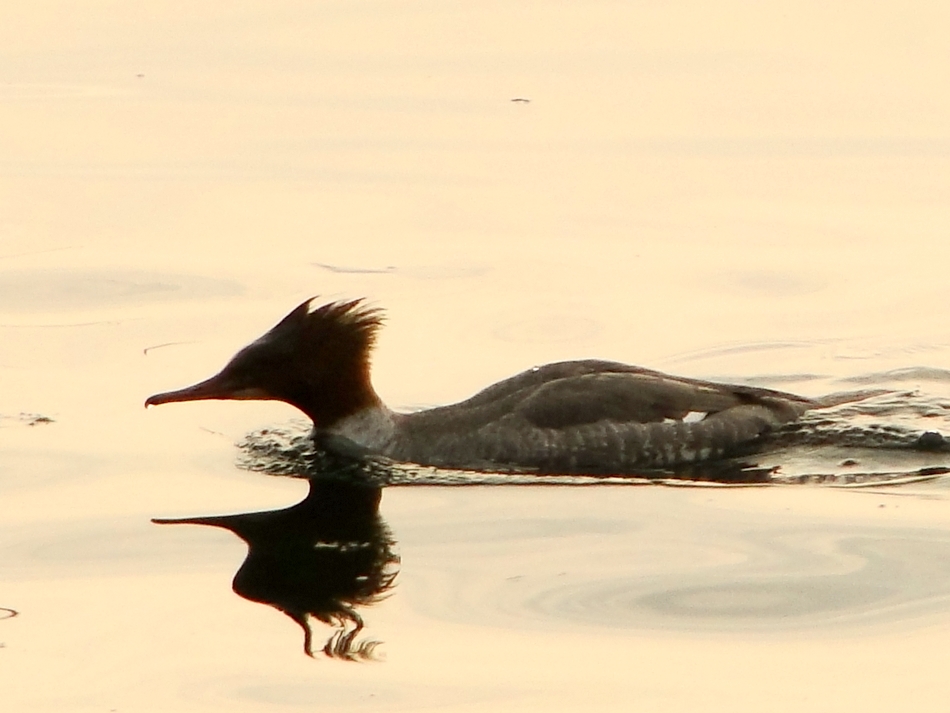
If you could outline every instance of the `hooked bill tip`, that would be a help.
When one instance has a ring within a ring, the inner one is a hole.
[[[174,396],[176,392],[169,392],[167,393],[162,393],[153,395],[147,398],[144,404],[145,408],[149,409],[156,406],[176,400]]]

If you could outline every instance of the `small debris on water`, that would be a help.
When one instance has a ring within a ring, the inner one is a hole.
[[[17,416],[6,416],[0,413],[0,427],[4,426],[11,422],[31,427],[33,426],[50,424],[55,423],[54,419],[44,415],[33,413],[20,412]]]
[[[379,268],[372,267],[344,266],[315,262],[312,265],[331,272],[346,274],[381,274],[392,273],[397,270],[396,266],[387,266]]]
[[[143,354],[147,356],[150,351],[161,348],[165,347],[193,343],[191,342],[168,342],[147,347],[143,349]]]

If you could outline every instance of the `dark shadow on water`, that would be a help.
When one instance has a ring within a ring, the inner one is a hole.
[[[394,540],[378,511],[382,488],[364,478],[349,477],[342,473],[311,480],[309,493],[303,501],[286,509],[228,515],[152,520],[160,524],[192,524],[213,526],[230,530],[248,544],[248,555],[233,579],[233,591],[245,599],[270,605],[289,616],[304,631],[304,651],[313,656],[311,617],[336,628],[321,649],[327,657],[349,660],[371,659],[379,641],[359,638],[365,624],[357,609],[379,602],[394,586],[399,559],[393,550]]]

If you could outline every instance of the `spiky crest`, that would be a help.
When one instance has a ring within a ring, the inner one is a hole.
[[[380,402],[371,384],[369,371],[370,353],[383,318],[382,310],[366,305],[363,299],[332,302],[313,308],[314,297],[301,303],[265,334],[238,352],[219,374],[191,387],[150,397],[146,403],[152,405],[177,401],[208,399],[270,399],[286,401],[305,412],[318,426],[325,428],[368,407],[378,406]]]

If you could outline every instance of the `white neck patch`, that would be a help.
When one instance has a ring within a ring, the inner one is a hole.
[[[395,421],[393,412],[384,406],[380,405],[366,408],[342,419],[326,430],[333,435],[343,437],[365,448],[375,452],[383,452],[393,439],[395,435]]]

